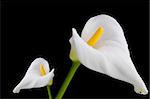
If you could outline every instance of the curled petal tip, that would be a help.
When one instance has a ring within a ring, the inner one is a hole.
[[[136,86],[134,89],[137,94],[147,95],[148,94],[148,90],[143,88],[144,89],[140,88],[136,88]]]
[[[72,28],[72,33],[74,37],[78,36],[78,34],[75,28]]]
[[[54,67],[48,74],[49,76],[50,74],[52,78],[50,79],[53,79],[54,75],[54,69],[55,71]]]
[[[76,29],[74,28],[72,28],[72,32],[76,32]]]
[[[13,93],[19,93],[20,91],[20,89],[16,88],[14,88]]]
[[[50,71],[54,73],[55,69],[54,68]]]

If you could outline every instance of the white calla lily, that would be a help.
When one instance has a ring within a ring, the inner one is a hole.
[[[85,66],[90,69],[107,75],[116,79],[118,79],[129,83],[133,85],[134,87],[135,92],[139,94],[145,94],[149,93],[142,79],[136,70],[132,61],[130,57],[130,53],[129,52],[127,43],[122,29],[118,22],[113,18],[107,15],[98,15],[88,20],[82,32],[80,37],[75,29],[73,29],[73,34],[70,40],[71,46],[70,58],[74,61],[79,61]],[[96,35],[97,31],[100,31],[100,33]]]
[[[49,73],[50,68],[49,70],[49,65],[47,61],[45,59],[41,58],[38,58],[34,60],[31,64],[26,73],[24,77],[18,85],[14,88],[13,92],[15,93],[19,93],[21,89],[25,89],[38,88],[42,87],[47,86],[52,79],[53,79],[54,75],[54,69],[52,69]]]

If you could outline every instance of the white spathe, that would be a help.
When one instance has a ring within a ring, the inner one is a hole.
[[[54,69],[53,69],[50,71],[48,62],[44,59],[42,58],[36,58],[31,64],[26,73],[24,77],[18,85],[14,88],[13,92],[15,93],[19,93],[21,89],[25,89],[38,88],[42,87],[47,86],[51,79],[52,80],[54,76]],[[40,67],[41,63],[43,65],[46,73],[46,75],[42,76],[40,73]]]
[[[127,43],[122,29],[118,22],[113,18],[107,15],[100,15],[93,17],[87,21],[83,30],[80,38],[76,30],[73,27],[73,34],[70,40],[71,46],[70,58],[74,61],[79,61],[85,66],[90,69],[107,75],[116,79],[118,79],[129,83],[133,85],[134,87],[135,92],[140,94],[144,94],[144,95],[148,93],[148,91],[142,79],[136,70],[132,61],[130,57],[130,53],[129,52]],[[104,32],[100,40],[92,47],[87,44],[87,42],[101,25],[102,28],[103,26]]]

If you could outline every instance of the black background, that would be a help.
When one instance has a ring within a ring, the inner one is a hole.
[[[78,33],[81,33],[83,27],[86,22],[89,18],[99,14],[107,14],[113,16],[121,25],[125,33],[126,38],[128,43],[132,58],[137,70],[145,82],[147,87],[149,88],[149,48],[149,29],[148,18],[149,20],[148,2],[142,1],[144,2],[107,2],[103,1],[83,2],[32,2],[19,2],[5,1],[2,5],[2,33],[1,38],[2,42],[1,71],[1,97],[6,98],[47,98],[46,88],[33,89],[27,90],[21,90],[19,94],[12,93],[13,88],[16,86],[23,77],[28,67],[33,60],[38,57],[42,57],[48,60],[50,64],[51,68],[55,68],[55,72],[54,83],[52,87],[52,93],[54,97],[56,95],[64,79],[68,72],[71,65],[71,62],[69,58],[69,54],[70,48],[69,39],[71,36],[71,28],[73,27],[77,29]],[[64,96],[64,97],[69,98],[148,98],[148,95],[145,96],[136,94],[133,89],[132,85],[126,83],[109,77],[105,75],[92,71],[81,65],[74,77]]]

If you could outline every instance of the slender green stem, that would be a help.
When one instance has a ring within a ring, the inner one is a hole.
[[[47,86],[47,90],[49,98],[50,99],[52,99],[51,90],[50,91],[50,86]]]
[[[80,65],[80,62],[73,62],[73,64],[67,76],[60,89],[55,99],[62,99],[63,96],[68,86],[74,75],[76,71]]]

